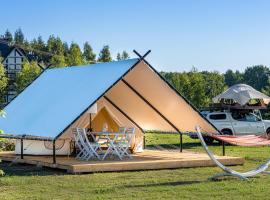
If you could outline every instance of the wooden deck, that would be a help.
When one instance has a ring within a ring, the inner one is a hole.
[[[122,161],[118,160],[92,161],[80,161],[75,159],[74,157],[58,156],[56,160],[57,164],[53,164],[52,156],[24,156],[24,159],[20,159],[20,155],[16,155],[12,152],[0,152],[0,159],[4,161],[8,161],[12,162],[29,164],[61,169],[65,170],[69,173],[99,172],[118,171],[146,170],[161,169],[173,169],[177,168],[200,167],[205,167],[214,166],[213,162],[209,158],[206,154],[190,152],[191,151],[185,151],[182,153],[169,151],[149,150],[145,150],[144,152],[140,153],[133,154],[133,159],[126,159]],[[226,165],[240,165],[244,164],[244,158],[237,157],[221,156],[217,156],[218,160],[222,163]]]

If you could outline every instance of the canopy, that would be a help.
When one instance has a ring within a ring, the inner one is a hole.
[[[157,130],[169,132],[195,132],[195,125],[198,125],[208,132],[213,133],[218,133],[212,124],[205,119],[195,108],[158,74],[154,68],[146,61],[142,58],[139,59],[133,59],[88,65],[47,70],[10,103],[5,109],[7,117],[0,120],[0,127],[6,134],[21,135],[28,135],[44,137],[51,137],[57,139],[69,131],[81,118],[86,116],[88,109],[98,101],[102,100],[120,115],[133,124],[140,130]]]
[[[224,92],[217,96],[213,98],[213,102],[215,103],[219,103],[222,99],[231,100],[235,101],[235,102],[241,104],[239,105],[244,105],[248,103],[249,101],[253,99],[257,99],[261,100],[266,104],[268,104],[270,101],[270,97],[256,90],[252,87],[248,85],[244,84],[237,84],[229,88]]]

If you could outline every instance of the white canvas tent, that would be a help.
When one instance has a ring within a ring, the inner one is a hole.
[[[143,58],[147,55],[141,56],[137,59],[131,59],[123,61],[103,63],[90,65],[47,70],[29,86],[5,108],[7,115],[6,119],[0,119],[0,126],[6,133],[19,138],[28,139],[49,139],[53,141],[61,139],[71,139],[72,135],[71,131],[73,127],[85,127],[89,119],[86,111],[94,104],[105,106],[120,120],[123,126],[132,126],[136,127],[136,139],[134,143],[135,148],[141,150],[144,130],[157,130],[167,132],[176,132],[180,134],[186,132],[195,132],[195,125],[199,125],[204,130],[211,133],[217,133],[217,130],[183,97]],[[55,153],[55,147],[53,151]]]

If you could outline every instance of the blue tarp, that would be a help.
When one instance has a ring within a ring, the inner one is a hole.
[[[137,59],[129,59],[129,60],[88,65],[54,69],[47,70],[28,87],[5,108],[6,118],[0,118],[0,129],[4,130],[5,133],[15,135],[26,135],[55,138],[57,136],[68,126],[86,109],[123,75],[139,60]]]

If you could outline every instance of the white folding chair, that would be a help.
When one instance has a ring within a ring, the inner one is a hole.
[[[79,159],[84,160],[85,158],[88,154],[84,146],[81,142],[83,140],[81,140],[79,131],[76,127],[74,130],[73,128],[73,132],[75,143],[75,148],[76,146],[79,150],[79,154],[78,152],[76,156],[75,159]]]
[[[109,153],[113,153],[111,154],[114,155],[118,156],[119,159],[122,160],[121,153],[118,151],[120,150],[118,146],[118,144],[121,140],[121,136],[125,133],[126,128],[124,127],[119,127],[118,132],[119,133],[116,133],[113,137],[115,138],[111,139],[109,138],[110,136],[108,135],[108,144],[107,142],[108,148],[103,157],[102,160],[104,160]]]
[[[93,157],[97,157],[95,158],[100,159],[100,157],[97,152],[100,148],[100,146],[98,143],[94,142],[90,142],[88,139],[85,129],[77,128],[76,129],[76,133],[75,142],[77,139],[77,145],[81,152],[78,154],[78,158],[82,159],[83,160],[87,160],[87,161],[91,159]]]
[[[130,128],[126,129],[126,130],[123,136],[123,139],[119,144],[120,153],[121,157],[128,156],[126,157],[132,158],[131,154],[129,152],[129,148],[131,145],[132,141],[134,137],[135,129],[133,126],[132,128]]]

